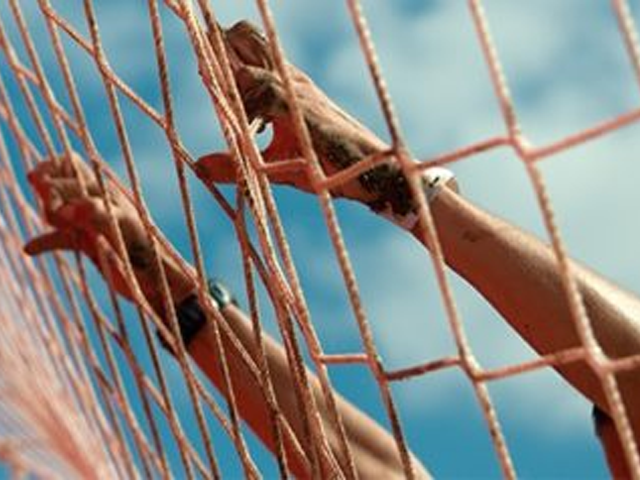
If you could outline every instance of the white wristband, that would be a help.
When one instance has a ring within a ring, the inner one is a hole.
[[[451,183],[454,189],[457,191],[457,185],[455,182],[454,174],[450,170],[440,167],[433,167],[424,171],[422,175],[424,188],[424,192],[428,202],[433,201],[439,193],[447,184]],[[417,209],[417,207],[412,209],[405,215],[399,215],[393,211],[391,207],[387,205],[387,208],[378,212],[381,215],[402,228],[409,231],[413,230],[419,219]]]

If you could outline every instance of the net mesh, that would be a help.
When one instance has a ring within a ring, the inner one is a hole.
[[[267,0],[255,2],[282,77],[304,155],[313,165],[316,192],[363,345],[362,352],[327,354],[314,327],[305,294],[256,141],[256,125],[247,124],[221,37],[217,34],[215,9],[208,1],[150,0],[139,8],[154,49],[144,52],[145,60],[154,59],[159,98],[145,100],[138,85],[115,72],[105,51],[95,1],[82,1],[84,24],[75,24],[49,0],[34,2],[7,0],[0,26],[0,44],[4,65],[0,87],[0,206],[1,344],[0,459],[17,474],[29,472],[44,476],[167,477],[183,471],[186,477],[218,478],[225,475],[215,446],[223,436],[235,447],[245,476],[260,477],[261,467],[251,451],[238,412],[221,336],[231,334],[216,311],[208,311],[221,357],[224,399],[215,395],[190,362],[184,349],[176,342],[176,356],[193,417],[189,428],[176,412],[171,376],[176,374],[163,358],[153,337],[154,327],[171,336],[178,330],[174,314],[166,328],[138,291],[132,315],[138,317],[144,345],[134,344],[122,303],[113,290],[96,299],[96,281],[80,256],[53,255],[49,260],[26,258],[21,249],[26,240],[45,230],[40,209],[30,200],[23,174],[44,159],[77,149],[86,158],[101,185],[115,174],[99,153],[85,109],[95,92],[86,91],[81,73],[73,72],[74,62],[98,72],[104,92],[105,121],[114,127],[128,183],[148,234],[153,238],[156,263],[158,248],[168,242],[150,220],[131,139],[140,134],[126,119],[132,109],[143,115],[169,145],[200,298],[206,297],[206,275],[190,180],[195,161],[178,127],[165,33],[170,24],[191,45],[203,84],[229,149],[239,163],[241,191],[232,205],[214,185],[206,187],[234,226],[243,261],[248,309],[258,331],[262,330],[259,290],[267,291],[288,355],[316,460],[334,462],[316,398],[311,393],[303,359],[306,351],[323,390],[322,402],[340,437],[339,443],[349,459],[345,476],[353,476],[354,466],[328,370],[332,365],[360,365],[369,368],[375,379],[407,477],[413,476],[408,443],[392,393],[392,384],[446,369],[461,369],[473,388],[505,477],[517,476],[487,383],[540,369],[586,360],[601,381],[631,469],[640,477],[640,461],[630,425],[616,383],[615,372],[638,367],[640,356],[607,361],[595,339],[571,271],[539,165],[547,159],[640,120],[640,109],[632,110],[545,145],[530,146],[523,134],[481,0],[469,0],[468,7],[504,122],[504,133],[414,164],[409,155],[376,54],[369,28],[359,0],[345,1],[391,138],[391,153],[411,182],[431,251],[432,264],[457,354],[393,371],[382,363],[329,190],[350,181],[382,160],[376,155],[329,177],[321,170],[295,98],[275,20]],[[418,176],[427,168],[449,164],[505,146],[521,159],[534,190],[555,255],[582,346],[491,370],[480,366],[470,346],[451,287],[429,208],[419,190]],[[611,6],[636,77],[640,83],[640,54],[635,26],[626,0],[612,0]],[[291,433],[277,411],[271,411],[277,427],[276,455],[282,476],[290,475],[281,438]],[[272,382],[263,350],[256,363],[244,356],[269,398],[274,398]],[[48,46],[40,52],[33,37],[36,28],[46,28]],[[160,277],[165,305],[174,311],[166,277]],[[106,31],[114,27],[105,21],[102,28]]]

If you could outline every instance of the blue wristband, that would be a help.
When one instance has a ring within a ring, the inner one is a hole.
[[[192,294],[180,303],[176,308],[176,314],[183,343],[187,347],[200,330],[206,323],[206,315],[200,304],[196,294]],[[235,299],[227,287],[219,281],[210,279],[208,282],[208,289],[212,299],[219,310],[223,310],[229,304],[237,304]],[[158,333],[159,340],[162,346],[168,350],[172,350],[168,342]]]

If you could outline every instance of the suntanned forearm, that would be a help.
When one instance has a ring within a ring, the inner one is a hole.
[[[345,426],[355,465],[360,478],[405,478],[396,444],[391,435],[374,421],[336,393],[338,409]],[[284,434],[284,443],[289,468],[297,478],[308,478],[311,474],[309,464],[311,446],[304,442],[303,421],[295,394],[295,387],[286,354],[282,346],[264,333],[264,346],[277,404],[303,451],[302,456],[288,435]],[[221,335],[239,414],[271,451],[276,452],[274,430],[265,393],[255,374],[243,359],[238,349],[225,333]],[[218,389],[224,392],[224,383],[217,346],[212,325],[207,324],[192,340],[188,348],[191,357]],[[251,322],[239,308],[228,304],[221,313],[229,328],[254,362],[258,365],[259,349],[256,344]],[[165,255],[163,261],[167,278],[172,288],[173,302],[178,303],[196,288],[191,278],[182,271],[170,257]],[[319,409],[331,448],[339,462],[344,466],[345,459],[341,455],[337,435],[329,418],[318,379],[308,371],[312,391]],[[162,313],[162,298],[158,293],[146,289],[145,294],[153,308]],[[417,478],[431,478],[423,466],[416,460],[413,465]],[[150,274],[143,269],[138,269],[136,273],[139,277]]]
[[[231,343],[226,335],[221,335],[236,401],[240,414],[256,434],[271,451],[276,452],[277,447],[275,442],[274,429],[265,392],[247,364],[241,358],[236,346]],[[270,339],[266,339],[266,353],[279,407],[284,412],[293,412],[286,418],[294,432],[300,432],[302,427],[300,415],[295,414],[298,408],[293,393],[294,386],[284,356]],[[224,382],[220,360],[220,354],[216,345],[213,326],[207,324],[191,341],[188,350],[193,359],[217,388],[224,392]],[[233,305],[229,305],[222,310],[223,317],[251,358],[257,360],[258,349],[255,348],[250,324],[239,309]],[[310,475],[307,455],[299,455],[293,444],[285,439],[285,445],[288,464],[298,477]]]
[[[555,257],[550,248],[539,240],[511,225],[479,209],[451,190],[444,189],[432,204],[432,211],[447,263],[485,297],[526,341],[542,355],[581,345],[571,316]],[[605,353],[614,359],[640,353],[640,300],[635,296],[622,290],[574,261],[572,266],[590,320],[597,338]],[[610,411],[596,374],[582,362],[558,367],[558,371],[573,385],[605,412]],[[640,372],[632,371],[617,376],[623,397],[636,437],[640,439]],[[413,233],[421,237],[417,228]]]
[[[338,409],[346,428],[356,467],[361,478],[372,478],[382,476],[386,478],[404,478],[402,467],[395,443],[389,433],[343,398],[337,395]],[[269,449],[275,452],[276,446],[265,394],[258,381],[241,359],[234,346],[226,339],[225,347],[235,394],[240,414]],[[294,385],[285,352],[277,342],[264,335],[266,355],[277,403],[303,449],[310,448],[303,441],[302,419],[296,398]],[[222,388],[222,377],[218,353],[215,347],[212,326],[206,326],[193,340],[189,348],[190,355],[215,385]],[[250,321],[239,308],[229,304],[223,311],[224,318],[251,357],[257,359],[258,349],[255,344]],[[344,462],[339,453],[337,435],[328,419],[319,383],[316,377],[309,372],[312,391],[318,405],[331,447],[340,462]],[[308,477],[310,473],[306,459],[298,456],[285,435],[285,446],[293,473],[298,477]],[[422,466],[413,462],[418,478],[430,478]],[[311,452],[305,451],[307,459]]]

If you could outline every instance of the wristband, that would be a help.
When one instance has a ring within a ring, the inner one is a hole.
[[[422,173],[422,179],[425,196],[428,202],[432,202],[444,187],[448,185],[455,191],[459,190],[453,172],[447,169],[440,167],[433,167],[426,170]],[[409,231],[413,230],[419,219],[416,205],[403,215],[399,215],[389,207],[378,212],[382,216],[404,229]]]
[[[182,340],[185,347],[188,347],[191,341],[204,326],[207,320],[206,315],[200,304],[196,294],[192,294],[176,306],[176,314],[180,330]],[[227,305],[232,304],[237,305],[235,298],[227,287],[218,280],[209,279],[207,283],[208,289],[215,307],[221,312]],[[172,350],[167,341],[158,333],[158,337],[161,344],[167,350]]]
[[[452,183],[453,188],[457,191],[457,184],[453,172],[447,169],[440,167],[433,167],[424,171],[422,178],[424,183],[425,193],[428,201],[431,202],[447,184]]]

